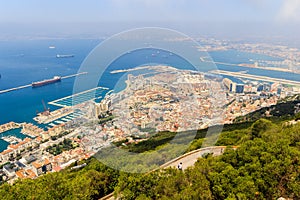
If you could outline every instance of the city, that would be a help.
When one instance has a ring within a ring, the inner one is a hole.
[[[128,73],[126,83],[126,89],[118,93],[108,92],[106,96],[98,103],[92,100],[85,101],[74,106],[65,106],[57,110],[40,114],[35,120],[42,124],[53,124],[46,131],[38,126],[30,123],[18,123],[12,122],[0,126],[0,133],[13,129],[20,129],[27,137],[22,140],[11,136],[2,138],[11,144],[1,153],[0,162],[3,167],[2,174],[2,179],[11,183],[17,179],[34,178],[46,173],[57,172],[76,162],[89,158],[97,153],[100,149],[110,146],[114,142],[126,140],[130,143],[145,140],[154,134],[162,131],[179,132],[190,130],[197,130],[220,124],[230,124],[237,118],[265,107],[275,106],[280,99],[298,94],[298,90],[295,91],[295,87],[288,87],[277,82],[272,83],[243,79],[243,83],[236,83],[228,78],[189,70],[181,70],[168,66],[152,66],[155,71],[151,76],[146,77],[142,75],[134,76]],[[60,125],[53,125],[54,121],[58,121]],[[75,111],[80,114],[74,115]],[[74,116],[68,118],[65,116]]]
[[[178,0],[139,0],[39,1],[35,0],[17,1],[0,1],[0,198],[7,200],[41,199],[108,200],[120,199],[155,200],[203,199],[208,200],[298,200],[300,196],[300,0],[294,0]]]

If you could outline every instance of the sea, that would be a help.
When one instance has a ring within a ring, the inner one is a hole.
[[[77,73],[82,63],[92,50],[103,41],[95,39],[45,39],[43,40],[30,40],[0,41],[0,90],[12,88],[24,85],[31,84],[32,82],[51,78],[56,75],[65,76]],[[57,83],[35,88],[30,87],[6,93],[0,94],[0,125],[11,121],[18,122],[36,123],[33,119],[38,113],[44,110],[43,101],[52,110],[59,108],[46,103],[51,101],[71,95],[73,91],[73,85],[75,78],[69,78]],[[123,73],[111,74],[110,71],[113,70],[133,68],[137,66],[151,64],[159,64],[168,65],[182,69],[193,69],[190,63],[178,56],[164,50],[150,49],[141,49],[122,56],[115,60],[108,68],[103,75],[99,82],[99,86],[107,87],[116,91],[122,90],[125,86],[124,81],[127,77]],[[233,49],[228,51],[221,51],[209,52],[209,54],[214,61],[236,64],[243,63],[252,63],[251,60],[272,60],[277,61],[281,59],[259,54],[240,52]],[[218,64],[217,68],[221,70],[234,71],[241,71],[248,70],[248,74],[259,75],[266,75],[276,78],[282,78],[290,80],[300,81],[300,74],[242,67],[237,67]],[[20,133],[20,129],[15,129],[1,134],[0,137],[11,135],[22,139],[27,137]],[[8,143],[0,138],[0,152],[7,148]],[[63,58],[57,58],[57,54],[71,54],[75,57]],[[132,74],[142,73],[133,71]],[[230,77],[238,82],[240,80]]]

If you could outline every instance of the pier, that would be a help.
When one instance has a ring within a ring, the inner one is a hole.
[[[88,101],[97,99],[102,98],[103,95],[105,95],[104,92],[108,90],[109,90],[109,88],[103,87],[98,87],[88,90],[75,94],[52,101],[47,104],[53,105],[59,107],[68,107],[72,106]]]
[[[88,72],[83,72],[75,74],[62,77],[61,79],[65,79],[74,77],[82,75],[88,74]]]
[[[13,88],[2,90],[1,89],[0,94],[9,92],[22,89],[26,88],[31,87],[31,84],[29,84],[27,85],[21,86]]]
[[[300,82],[296,81],[289,80],[276,78],[273,78],[265,76],[259,76],[255,75],[247,74],[243,72],[233,72],[221,70],[212,70],[214,71],[210,71],[210,73],[222,75],[224,75],[236,77],[249,79],[261,81],[270,82],[278,82],[282,84],[292,85],[295,86],[300,87]]]
[[[28,84],[26,85],[20,86],[13,88],[2,90],[0,90],[0,94],[1,94],[14,91],[17,90],[23,89],[27,88],[32,87],[32,84]],[[82,75],[87,74],[87,72],[83,72],[75,74],[74,74],[62,77],[61,78],[61,79],[65,79],[74,77]]]
[[[146,65],[148,66],[143,66],[127,69],[114,70],[110,72],[111,74],[122,73],[135,71],[147,69],[149,70],[153,69],[151,70],[157,70],[155,71],[162,70],[164,68],[163,72],[164,71],[173,70],[177,68],[175,68],[170,66],[164,65]]]

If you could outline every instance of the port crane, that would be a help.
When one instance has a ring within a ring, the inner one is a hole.
[[[43,112],[39,113],[38,109],[37,112],[37,114],[40,115],[46,116],[50,115],[50,108],[47,108],[45,103],[43,99],[42,98],[42,102],[44,110]]]

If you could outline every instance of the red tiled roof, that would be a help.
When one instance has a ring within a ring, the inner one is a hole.
[[[37,169],[42,167],[42,165],[41,164],[37,162],[33,162],[32,164],[34,168],[35,167]]]
[[[26,170],[22,169],[18,171],[17,170],[16,175],[17,177],[22,179],[26,177],[25,171]]]
[[[36,176],[34,172],[30,169],[26,170],[27,173],[29,178],[35,178]]]
[[[0,153],[3,155],[4,155],[13,151],[14,150],[8,149]]]
[[[59,172],[62,168],[59,166],[57,166],[53,168],[54,171]]]
[[[45,158],[44,163],[44,165],[47,165],[51,163],[49,160],[50,159]]]

